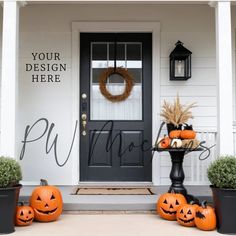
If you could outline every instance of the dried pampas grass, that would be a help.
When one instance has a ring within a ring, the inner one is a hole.
[[[170,103],[164,100],[164,103],[162,107],[161,114],[160,114],[163,119],[166,123],[171,123],[177,127],[180,127],[178,126],[185,123],[191,118],[193,118],[191,110],[192,108],[196,107],[196,103],[192,103],[188,105],[182,105],[180,102],[179,96],[178,94],[173,104]]]

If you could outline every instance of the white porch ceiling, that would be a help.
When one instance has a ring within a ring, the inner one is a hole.
[[[68,0],[70,1],[62,0],[49,0],[51,1],[45,0],[40,0],[42,1],[35,0],[23,1],[25,0],[21,0],[19,1],[24,2],[31,5],[32,4],[135,4],[159,4],[163,5],[165,4],[167,5],[172,4],[176,4],[180,5],[183,4],[187,5],[185,4],[195,5],[193,4],[202,5],[211,4],[217,1],[215,0],[210,1],[200,0],[197,1],[193,0],[146,0],[147,1],[143,0]],[[231,0],[231,4],[234,5],[236,5],[236,0]],[[223,1],[228,1],[226,0],[220,0]]]
[[[149,1],[141,0],[76,0],[72,1],[58,0],[53,0],[49,1],[45,0],[40,1],[36,0],[31,0],[26,2],[29,4],[99,4],[135,4],[133,3],[138,4],[207,4],[210,2],[205,0],[193,1],[185,0],[179,1],[167,0],[163,1],[159,0],[147,0]]]

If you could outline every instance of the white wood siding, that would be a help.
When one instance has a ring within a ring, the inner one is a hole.
[[[209,32],[198,32],[197,34],[192,32],[186,33],[175,33],[162,33],[162,40],[161,69],[161,100],[172,101],[178,92],[181,97],[181,102],[186,103],[197,102],[198,107],[193,110],[194,119],[192,122],[195,128],[216,128],[216,75],[215,50],[214,52],[215,44],[214,34],[210,34]],[[170,51],[173,47],[174,41],[173,39],[180,38],[185,44],[185,46],[193,52],[192,59],[192,77],[187,81],[178,81],[174,82],[169,80],[169,67],[168,58]],[[167,42],[172,38],[172,46]]]
[[[172,100],[179,91],[182,102],[198,102],[198,107],[193,111],[195,118],[193,122],[195,127],[207,129],[216,127],[216,92],[215,69],[214,9],[206,5],[183,6],[173,5],[136,5],[134,10],[134,6],[126,5],[29,5],[21,9],[20,57],[21,65],[20,84],[20,98],[19,102],[21,107],[19,141],[23,134],[25,125],[35,120],[39,115],[43,115],[47,117],[57,125],[58,131],[61,135],[62,143],[70,138],[71,131],[70,127],[72,112],[71,107],[72,99],[70,95],[71,91],[71,21],[159,21],[161,25],[161,77],[156,79],[160,80],[161,86],[161,92],[160,97],[163,102],[163,99]],[[68,69],[60,85],[43,85],[45,84],[33,85],[30,80],[29,74],[25,73],[24,69],[25,63],[32,62],[31,52],[59,51],[63,58],[63,63],[67,63]],[[71,177],[70,168],[73,163],[69,162],[65,167],[59,169],[53,165],[54,161],[52,156],[46,159],[42,149],[43,142],[36,145],[29,146],[28,152],[23,163],[26,181],[35,181],[40,178],[42,172],[52,182],[57,182],[62,172],[64,177],[59,183],[67,184],[71,182]],[[193,53],[193,77],[189,80],[185,82],[173,82],[169,81],[169,68],[168,57],[177,40],[183,41],[186,47],[190,49]],[[161,163],[161,168],[160,183],[165,185],[169,174],[170,162]],[[186,164],[186,179],[190,183],[199,182],[199,179],[194,179],[195,173],[191,180],[191,164],[187,159]],[[61,117],[59,112],[55,112],[55,105],[59,101],[66,110]],[[34,176],[29,170],[30,161],[39,163],[38,171],[34,171]],[[44,171],[45,164],[51,168],[50,172]],[[38,154],[28,156],[33,152]],[[40,95],[43,89],[43,96]],[[54,112],[50,112],[53,108]],[[50,173],[52,170],[53,176]]]
[[[1,87],[2,82],[1,84],[2,79],[1,81],[2,64],[2,29],[3,13],[3,9],[1,6],[0,11],[0,89]],[[1,126],[0,128],[0,135],[1,133]],[[1,93],[0,95],[0,100],[1,98]],[[0,106],[0,111],[1,109],[1,104]],[[1,139],[1,134],[0,136],[0,141]]]
[[[161,25],[161,75],[159,79],[161,84],[160,95],[161,101],[165,100],[172,101],[178,92],[181,97],[181,101],[185,103],[198,102],[198,107],[193,110],[194,116],[193,125],[197,129],[208,133],[201,133],[203,139],[209,139],[209,143],[214,142],[216,134],[216,81],[215,42],[214,9],[206,5],[143,5],[139,4],[135,6],[125,5],[109,5],[105,4],[97,5],[70,4],[66,5],[29,5],[21,9],[20,22],[20,77],[19,104],[20,112],[18,118],[19,122],[18,141],[18,152],[20,152],[22,139],[25,126],[33,122],[40,117],[46,117],[56,124],[56,132],[60,134],[60,144],[67,143],[71,138],[72,131],[71,124],[72,116],[71,77],[71,22],[76,21],[122,21],[125,25],[125,21],[159,21]],[[48,178],[52,184],[72,184],[71,167],[75,163],[69,162],[64,168],[54,167],[54,160],[52,155],[46,156],[44,152],[44,142],[42,141],[27,147],[27,154],[23,162],[24,181],[33,183],[43,177]],[[56,52],[61,52],[62,62],[67,64],[67,71],[62,74],[62,82],[58,84],[32,84],[29,73],[25,73],[25,63],[32,63],[31,52]],[[169,61],[168,57],[177,40],[181,40],[187,48],[193,52],[192,59],[192,78],[187,81],[169,81]],[[212,152],[212,157],[204,161],[199,161],[196,155],[186,157],[184,165],[186,177],[186,184],[206,184],[206,163],[215,158]],[[160,184],[169,184],[170,158],[161,158],[160,179]],[[60,156],[65,156],[67,151],[60,146]],[[236,19],[236,10],[234,5],[233,10],[233,19]],[[30,168],[37,163],[37,169]],[[63,106],[64,112],[60,111]],[[56,104],[60,103],[60,107]]]
[[[232,39],[233,57],[233,90],[233,111],[234,125],[236,128],[236,7],[235,5],[231,5],[231,12],[232,22],[231,20],[232,28]]]

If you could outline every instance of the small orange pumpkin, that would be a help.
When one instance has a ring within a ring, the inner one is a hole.
[[[58,188],[57,188],[53,186],[49,186],[46,180],[41,180],[41,186],[35,188],[30,198],[30,204],[33,209],[34,209],[35,217],[36,221],[47,222],[54,221],[61,215],[63,207],[63,203],[61,193]]]
[[[216,227],[216,216],[214,208],[210,207],[212,206],[207,205],[206,201],[203,201],[201,205],[196,210],[195,223],[198,229],[200,229],[206,231],[210,231],[215,229]]]
[[[15,225],[20,226],[26,226],[31,225],[34,219],[34,212],[32,208],[32,207],[24,205],[21,201],[20,206],[18,206],[16,207],[15,224]]]
[[[161,217],[167,220],[176,220],[176,215],[178,207],[183,204],[186,204],[187,202],[185,198],[182,194],[176,193],[164,193],[159,197],[156,208],[157,210],[157,212],[160,216]]]
[[[158,141],[157,145],[160,149],[161,148],[165,149],[170,147],[171,139],[167,136],[162,137],[164,138],[159,138]]]
[[[172,139],[176,138],[180,138],[181,132],[181,130],[173,130],[169,133],[169,137]]]
[[[195,226],[195,216],[196,210],[198,207],[198,205],[193,202],[189,203],[191,204],[184,204],[179,207],[177,211],[177,216],[176,216],[178,223],[182,225],[187,227],[191,227]]]

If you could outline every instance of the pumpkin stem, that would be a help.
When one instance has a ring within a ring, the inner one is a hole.
[[[191,200],[189,203],[190,205],[194,205],[195,204],[199,205],[199,201],[195,200]]]
[[[43,179],[40,179],[40,185],[43,186],[48,186],[48,184],[47,180]]]
[[[207,201],[205,199],[203,202],[202,200],[201,206],[202,208],[206,208],[207,206]]]
[[[20,201],[22,202],[18,202],[19,207],[20,206],[24,206],[24,202]]]

